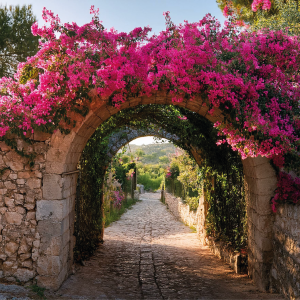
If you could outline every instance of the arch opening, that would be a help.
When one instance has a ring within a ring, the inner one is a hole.
[[[267,274],[270,268],[270,258],[272,255],[272,216],[270,208],[269,201],[274,192],[276,181],[275,173],[269,163],[269,159],[257,157],[259,158],[248,158],[243,161],[247,204],[247,212],[250,217],[249,222],[249,246],[250,250],[249,257],[249,271],[256,282],[260,284],[260,289],[267,290],[268,286],[268,278]],[[101,110],[97,109],[95,113],[90,113],[72,133],[68,136],[63,136],[58,132],[51,137],[51,146],[48,152],[47,158],[45,179],[44,184],[44,197],[47,202],[52,200],[54,196],[47,194],[46,186],[50,183],[57,182],[57,178],[62,178],[64,175],[76,170],[77,163],[82,151],[89,137],[100,123],[120,111],[112,106],[104,106]],[[68,185],[72,187],[73,194],[69,194],[69,198],[73,204],[64,218],[72,218],[71,216],[74,212],[75,189],[76,183],[75,176],[68,174],[68,184],[60,187],[56,185],[55,190],[59,189],[61,194],[60,201],[66,200],[63,196]],[[199,114],[214,122],[217,120],[217,116],[212,120],[210,115],[206,115],[208,108],[199,107],[197,103],[178,103],[194,113]],[[163,99],[154,98],[144,99],[143,104],[165,104],[169,105],[171,101],[166,97]],[[134,99],[130,104],[126,103],[121,109],[136,107],[141,104],[141,99]],[[57,160],[51,160],[51,153],[58,150],[63,163],[57,164]],[[64,261],[64,278],[66,277],[73,261],[69,260],[69,268]],[[74,242],[69,241],[68,251],[74,247]],[[61,283],[63,279],[59,281],[55,280],[54,285],[56,287]],[[72,231],[69,229],[68,235],[72,236]],[[40,283],[43,284],[44,278],[41,277]],[[49,274],[45,279],[54,277]],[[46,220],[40,220],[41,224]],[[196,160],[201,158],[195,156]]]
[[[35,139],[45,160],[41,157],[44,168],[41,173],[43,186],[36,190],[37,194],[32,194],[36,201],[36,218],[37,222],[36,231],[39,236],[39,247],[32,248],[35,254],[36,271],[33,271],[32,276],[37,278],[39,285],[49,288],[57,289],[72,271],[73,263],[73,250],[75,243],[74,234],[75,204],[77,175],[77,165],[83,150],[90,138],[99,126],[112,119],[114,115],[127,109],[136,110],[137,114],[132,118],[138,120],[139,107],[147,106],[155,108],[156,105],[168,105],[185,109],[186,114],[200,115],[203,120],[208,120],[210,124],[215,122],[223,115],[208,115],[208,107],[202,106],[202,102],[193,102],[189,101],[177,103],[173,103],[171,98],[166,95],[162,96],[137,98],[123,104],[120,109],[105,104],[90,111],[86,117],[77,116],[77,125],[67,136],[58,131],[52,135],[46,134],[35,134]],[[276,181],[275,173],[270,164],[268,159],[259,157],[243,159],[248,213],[251,217],[248,233],[250,241],[249,242],[250,253],[249,266],[250,273],[263,290],[268,290],[268,274],[270,267],[270,258],[272,254],[272,216],[269,201],[274,192]],[[190,142],[196,137],[190,134],[190,141],[187,137],[181,141],[195,157],[196,161],[201,161],[201,157],[197,153]],[[176,121],[171,124],[176,126],[179,121],[185,122],[177,117]],[[123,124],[128,124],[125,119]],[[145,116],[150,113],[146,111]]]

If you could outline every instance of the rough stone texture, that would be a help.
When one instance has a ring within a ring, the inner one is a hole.
[[[170,104],[182,106],[205,117],[212,122],[223,119],[220,109],[215,109],[214,115],[207,114],[209,108],[204,104],[200,97],[196,97],[194,101],[184,101],[180,103],[172,103],[171,96],[163,92],[158,92],[152,97],[130,98],[118,108],[109,106],[104,99],[99,99],[95,91],[90,93],[94,99],[90,104],[90,112],[84,117],[74,114],[71,118],[77,121],[76,125],[67,136],[58,131],[51,135],[36,132],[32,137],[38,141],[32,145],[27,145],[21,140],[17,141],[18,149],[29,153],[33,151],[37,153],[33,167],[29,167],[27,159],[20,156],[4,143],[0,141],[0,169],[9,168],[1,172],[0,187],[0,223],[1,227],[0,244],[0,266],[3,270],[0,276],[10,280],[15,279],[22,280],[27,276],[19,275],[18,269],[27,269],[34,272],[40,286],[57,289],[73,270],[73,248],[76,240],[73,238],[75,214],[76,173],[68,173],[76,170],[79,158],[89,138],[95,131],[97,127],[111,116],[124,109],[142,104]],[[273,256],[272,229],[273,219],[270,209],[269,201],[276,187],[276,176],[267,159],[259,157],[243,160],[247,197],[247,209],[249,224],[249,270],[255,281],[262,290],[268,290],[269,284],[269,277]],[[20,247],[25,237],[26,245],[22,245],[22,250],[17,249],[16,253],[8,257],[5,253],[6,243],[14,242]],[[38,274],[36,266],[40,263],[47,267],[48,273]],[[53,261],[60,262],[55,265]],[[53,207],[52,202],[58,207]]]
[[[207,212],[208,207],[203,193],[199,200],[199,205],[196,211],[191,211],[188,205],[183,203],[182,199],[174,196],[164,191],[164,201],[170,211],[175,217],[176,219],[181,221],[187,225],[196,228],[198,237],[202,245],[208,245],[213,253],[219,258],[230,264],[230,265],[236,273],[240,273],[240,253],[235,253],[226,248],[226,246],[220,242],[215,242],[214,239],[210,238],[206,236],[205,225],[205,220]]]
[[[288,299],[300,299],[300,206],[286,204],[279,207],[275,217],[274,230],[274,238],[273,242],[274,246],[274,255],[271,273],[271,289],[284,294]]]
[[[28,163],[28,159],[19,155],[3,142],[0,142],[0,170],[4,170],[0,179],[0,278],[12,282],[14,281],[27,282],[35,278],[37,274],[35,256],[39,254],[39,248],[38,243],[40,238],[37,229],[37,222],[35,214],[36,201],[41,200],[42,194],[42,183],[41,179],[45,168],[45,154],[48,148],[48,144],[44,141],[29,145],[22,140],[17,140],[17,144],[18,150],[24,150],[25,153],[36,152],[37,156],[31,169]]]
[[[260,293],[246,275],[236,275],[228,266],[213,255],[207,247],[201,245],[196,234],[189,228],[178,221],[174,217],[159,200],[161,193],[147,193],[140,196],[142,201],[135,205],[123,215],[119,221],[115,222],[105,230],[104,243],[96,252],[94,257],[85,262],[85,266],[78,266],[76,274],[69,277],[56,293],[46,292],[47,299],[156,299],[265,299],[284,299],[280,295]]]
[[[198,215],[201,209],[200,204],[197,211],[191,211],[189,205],[185,204],[182,200],[181,198],[177,198],[170,194],[171,193],[164,192],[164,199],[165,203],[171,212],[176,218],[176,219],[180,220],[188,226],[196,228],[198,223]]]
[[[270,286],[270,273],[273,256],[273,245],[272,243],[273,237],[272,233],[273,229],[274,215],[271,210],[270,200],[274,194],[277,182],[274,169],[271,167],[268,158],[258,157],[256,158],[248,158],[243,161],[245,180],[245,190],[247,209],[248,231],[248,270],[249,274],[257,285],[260,290],[264,291],[268,291]]]

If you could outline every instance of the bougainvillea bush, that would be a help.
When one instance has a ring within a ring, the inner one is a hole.
[[[253,157],[260,155],[273,158],[274,164],[287,170],[298,165],[299,137],[300,122],[299,117],[299,79],[300,47],[299,38],[285,35],[282,31],[246,32],[239,33],[229,21],[223,29],[212,16],[206,15],[200,22],[176,25],[171,22],[169,12],[165,13],[167,29],[158,35],[148,37],[151,28],[136,28],[129,33],[119,33],[113,29],[106,30],[100,21],[93,6],[90,11],[93,17],[91,22],[82,26],[72,23],[61,24],[59,18],[44,8],[42,17],[49,25],[40,28],[36,23],[32,26],[33,35],[40,35],[40,49],[37,54],[20,65],[14,79],[4,78],[0,79],[0,109],[1,113],[0,128],[0,136],[4,139],[9,132],[23,136],[37,129],[51,132],[58,128],[65,128],[70,121],[70,110],[87,114],[87,102],[91,100],[89,91],[94,90],[101,97],[117,107],[129,97],[142,96],[151,96],[159,90],[168,92],[174,102],[193,101],[200,95],[205,105],[209,106],[211,115],[217,107],[222,110],[225,118],[215,124],[220,133],[220,143],[227,143],[241,154],[242,158]],[[289,158],[285,162],[286,154]]]

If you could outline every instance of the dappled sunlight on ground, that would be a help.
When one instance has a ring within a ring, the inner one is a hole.
[[[207,247],[201,246],[196,234],[191,229],[175,219],[165,206],[159,201],[160,193],[146,193],[141,196],[141,201],[121,217],[121,219],[106,228],[103,245],[98,249],[93,257],[82,266],[78,266],[76,274],[71,276],[56,293],[48,294],[48,299],[176,299],[283,299],[280,295],[260,293],[246,275],[237,275],[224,263],[214,256]]]

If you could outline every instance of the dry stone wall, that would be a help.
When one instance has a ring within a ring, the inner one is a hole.
[[[300,206],[296,206],[288,204],[280,206],[275,216],[275,219],[273,233],[274,237],[273,241],[274,247],[274,255],[271,273],[271,290],[282,293],[289,299],[300,299]]]
[[[164,192],[165,203],[169,209],[176,219],[180,220],[189,226],[196,228],[198,236],[202,245],[206,245],[210,247],[211,251],[219,258],[229,263],[236,273],[240,273],[241,266],[241,257],[240,253],[236,253],[226,247],[225,243],[220,242],[216,242],[213,238],[206,236],[205,223],[207,213],[208,205],[205,199],[205,194],[203,193],[199,200],[199,205],[196,211],[191,211],[188,205],[183,203],[181,198],[174,197],[174,196],[166,192]]]
[[[17,140],[18,150],[23,150],[27,153],[34,152],[37,154],[33,167],[29,166],[28,159],[17,154],[11,147],[7,146],[4,142],[0,142],[0,170],[1,174],[0,187],[0,279],[11,282],[16,281],[27,282],[35,278],[37,274],[37,261],[39,257],[40,247],[40,235],[37,229],[36,208],[36,202],[42,199],[42,179],[45,168],[45,156],[48,146],[46,141],[41,141],[31,145],[26,144],[23,140]]]
[[[207,205],[204,200],[204,195],[201,196],[199,200],[199,205],[197,211],[191,211],[189,205],[183,203],[181,198],[174,197],[174,196],[164,191],[164,199],[165,203],[169,209],[176,218],[176,219],[180,220],[188,226],[196,228],[200,240],[202,244],[205,244],[206,235],[205,228],[205,219],[207,211]]]

